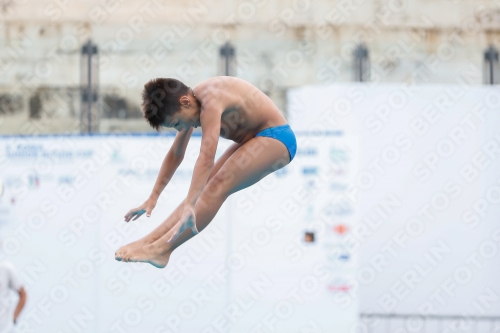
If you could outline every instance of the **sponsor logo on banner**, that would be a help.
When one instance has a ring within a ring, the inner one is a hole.
[[[67,175],[63,175],[58,178],[58,183],[61,184],[73,184],[75,180],[76,177],[75,176]]]
[[[316,189],[317,187],[317,180],[315,179],[309,179],[305,181],[304,185],[305,189],[310,190]]]
[[[36,144],[7,144],[5,147],[5,158],[11,160],[25,160],[41,158],[52,158],[62,160],[71,160],[79,158],[89,158],[93,156],[94,152],[92,149],[79,149],[47,148],[42,145]]]
[[[138,170],[130,168],[119,168],[117,172],[118,175],[131,177],[139,179],[156,179],[159,173],[159,169],[150,168],[143,170]],[[188,169],[178,168],[174,174],[173,179],[191,179],[193,173],[193,169]]]
[[[339,255],[339,259],[343,261],[345,261],[349,260],[350,256],[350,253],[349,253],[345,252],[347,253],[342,253]]]
[[[324,215],[328,217],[343,216],[349,215],[353,213],[353,210],[350,203],[347,201],[340,201],[342,202],[334,203],[330,203],[323,207],[322,212]]]
[[[340,266],[345,264],[349,262],[352,256],[351,252],[345,245],[339,244],[333,245],[333,244],[329,246],[328,247],[327,257],[330,262],[336,266]]]
[[[297,149],[296,155],[299,156],[308,157],[317,156],[318,154],[318,152],[316,148],[314,147],[304,147],[306,148],[301,148]]]
[[[314,243],[315,241],[315,233],[311,231],[306,231],[304,235],[304,242],[307,243]]]
[[[111,153],[110,157],[111,161],[111,162],[116,163],[124,163],[125,161],[125,160],[122,155],[120,150],[118,149],[114,149]]]
[[[318,167],[314,166],[307,166],[302,168],[302,174],[305,175],[317,175],[318,173]]]
[[[8,176],[4,179],[4,183],[5,187],[12,187],[20,184],[21,182],[22,184],[22,178],[21,180],[20,176]]]
[[[117,174],[121,176],[131,177],[139,179],[156,179],[159,171],[159,169],[148,168],[148,169],[143,170],[139,171],[135,169],[129,168],[122,168],[118,169]],[[183,173],[178,169],[175,174],[176,175]]]
[[[348,161],[349,159],[349,155],[347,150],[340,148],[337,147],[332,145],[331,147],[330,145],[329,156],[331,161],[335,163],[344,163]]]
[[[304,220],[309,222],[310,221],[314,220],[315,216],[314,215],[314,206],[310,205],[307,208],[306,212],[304,216]]]
[[[288,171],[286,167],[282,167],[284,168],[279,169],[274,172],[275,176],[277,176],[277,177],[281,178],[287,175],[288,173]]]
[[[333,279],[327,284],[327,288],[330,292],[337,293],[341,293],[348,292],[352,290],[353,284],[349,279],[342,277],[337,277]]]
[[[27,175],[27,182],[28,188],[38,188],[40,185],[40,179],[38,175],[37,174]]]
[[[337,224],[332,228],[335,233],[339,235],[344,235],[348,230],[348,226],[344,224]]]
[[[334,177],[345,176],[347,175],[347,173],[345,169],[341,167],[337,167],[333,168],[329,168],[329,173],[330,177]]]
[[[342,191],[346,189],[347,188],[347,184],[336,182],[331,182],[329,185],[330,191]]]

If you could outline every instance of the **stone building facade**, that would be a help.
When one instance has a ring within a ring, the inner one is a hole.
[[[99,48],[99,95],[100,117],[99,128],[100,132],[149,131],[140,114],[140,91],[145,82],[154,77],[175,77],[192,86],[207,78],[222,74],[220,48],[227,40],[235,47],[236,62],[233,74],[254,84],[271,97],[286,115],[286,89],[303,85],[353,82],[356,66],[352,52],[360,43],[367,47],[370,67],[367,84],[398,82],[410,84],[444,83],[449,84],[484,84],[484,52],[491,44],[500,50],[500,0],[216,0],[153,0],[137,1],[115,0],[1,0],[0,8],[0,134],[11,134],[79,132],[81,65],[81,47],[90,38]]]

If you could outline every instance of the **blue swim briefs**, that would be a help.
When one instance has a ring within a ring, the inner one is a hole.
[[[270,137],[276,139],[280,141],[287,147],[290,157],[290,162],[292,161],[296,153],[297,145],[296,138],[294,133],[288,124],[283,125],[267,128],[261,131],[255,135],[255,137],[259,136]]]

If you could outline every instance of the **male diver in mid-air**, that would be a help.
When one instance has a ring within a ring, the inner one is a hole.
[[[165,267],[173,250],[205,228],[212,220],[229,195],[252,185],[271,173],[289,164],[295,155],[297,147],[295,135],[280,111],[270,98],[250,83],[235,77],[222,76],[208,79],[198,84],[192,89],[176,79],[166,78],[153,79],[144,86],[142,109],[143,115],[152,127],[158,130],[162,127],[174,127],[178,132],[171,147],[165,157],[150,197],[140,206],[129,211],[125,216],[125,221],[135,220],[145,213],[149,217],[161,193],[170,180],[183,159],[186,148],[194,128],[201,126],[202,135],[200,152],[194,167],[191,183],[187,196],[163,223],[143,238],[120,248],[115,254],[116,260],[128,262],[147,262],[159,268]],[[214,162],[219,136],[235,142]]]

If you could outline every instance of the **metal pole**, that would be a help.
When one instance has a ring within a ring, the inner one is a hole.
[[[495,66],[498,62],[498,53],[495,48],[491,45],[488,49],[484,54],[484,61],[488,64],[488,68],[484,70],[489,72],[489,82],[484,82],[489,84],[494,86],[495,82],[495,74],[499,75],[497,74],[499,73],[495,73]]]
[[[231,76],[231,68],[232,62],[234,59],[234,53],[235,53],[234,49],[230,44],[229,42],[226,42],[220,49],[219,53],[223,64],[220,69],[223,73],[223,75],[227,76]]]
[[[367,81],[368,61],[368,51],[364,44],[360,44],[355,47],[353,54],[354,58],[354,80],[356,81],[363,82]]]
[[[494,57],[493,50],[494,49],[490,48],[489,53],[490,59],[489,63],[490,73],[490,85],[493,85],[494,83]]]
[[[489,77],[489,84],[492,85],[493,83],[493,55],[492,48],[491,45],[485,53],[485,59],[488,63]]]
[[[359,67],[359,75],[358,80],[361,82],[363,82],[363,74],[362,76],[363,70],[363,56],[362,51],[363,50],[359,49],[358,60],[359,64],[358,69]]]
[[[88,90],[87,94],[88,106],[88,132],[90,135],[91,131],[91,110],[92,106],[91,89],[91,41],[90,38],[87,45],[88,59],[88,84],[87,88]]]

